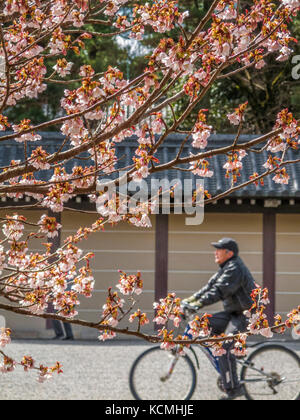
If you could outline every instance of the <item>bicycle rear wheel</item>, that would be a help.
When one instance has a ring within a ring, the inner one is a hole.
[[[189,400],[192,396],[194,392],[196,384],[196,370],[191,360],[188,355],[184,356],[179,356],[174,352],[165,351],[156,346],[147,350],[140,355],[133,364],[130,371],[129,383],[132,394],[136,400]]]
[[[246,398],[249,400],[300,400],[300,359],[296,353],[282,345],[270,344],[259,348],[250,355],[242,369],[241,374],[241,381],[244,385]]]

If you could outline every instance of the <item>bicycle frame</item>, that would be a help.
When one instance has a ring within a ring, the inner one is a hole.
[[[222,373],[220,371],[219,357],[218,356],[214,356],[210,348],[208,347],[200,346],[200,350],[204,353],[209,361],[213,367],[217,372],[218,374]],[[262,375],[262,381],[269,377],[269,375],[260,370],[257,369],[249,363],[247,359],[242,361],[237,358],[237,363],[242,366],[248,365],[248,367],[260,374]],[[197,364],[198,370],[200,367],[198,357],[191,345],[190,349],[192,352],[195,358]],[[189,328],[188,324],[185,330],[184,336],[187,337],[192,340],[193,339],[192,335],[188,333],[189,329]],[[256,343],[248,347],[254,348],[252,347],[262,347],[265,345],[262,343]],[[258,381],[258,379],[255,380]]]
[[[200,348],[201,350],[206,356],[212,365],[215,370],[216,370],[219,375],[220,373],[220,368],[219,361],[219,357],[213,355],[213,354],[210,348],[201,346]],[[189,329],[189,328],[188,324],[185,330],[184,337],[188,337],[190,339],[194,338],[188,333]],[[191,347],[190,349],[194,355],[194,356],[196,360],[198,369],[200,368],[198,358],[195,352]]]
[[[252,380],[242,381],[241,384],[249,382],[266,382],[271,378],[270,374],[266,373],[261,370],[256,368],[252,363],[248,361],[248,357],[244,360],[239,360],[237,357],[237,362],[241,367],[246,366],[255,372],[261,375],[261,379],[257,378]],[[220,373],[219,356],[214,356],[210,348],[206,347],[200,346],[200,350],[204,353],[213,367],[217,372],[220,376],[221,372]],[[198,357],[195,351],[191,346],[190,348],[195,358],[199,370],[200,366],[199,362]],[[252,348],[256,347],[260,348],[265,346],[267,344],[261,343],[256,343],[248,347]],[[191,335],[187,333],[189,327],[187,326],[185,334],[188,338],[192,339]],[[282,378],[282,383],[286,382],[286,378]]]

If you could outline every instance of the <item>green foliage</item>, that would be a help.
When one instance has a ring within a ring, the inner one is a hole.
[[[227,114],[240,104],[248,101],[247,121],[244,126],[244,133],[262,132],[272,129],[277,113],[283,108],[287,107],[294,113],[296,117],[300,115],[300,82],[292,79],[292,65],[291,60],[282,63],[275,61],[274,57],[266,60],[268,65],[261,70],[250,69],[237,74],[229,78],[217,81],[209,92],[195,110],[183,124],[181,129],[189,129],[194,125],[199,109],[207,107],[210,111],[208,117],[208,123],[214,127],[214,131],[220,133],[232,132],[234,128],[228,123]],[[66,59],[74,64],[69,80],[78,77],[78,69],[85,64],[90,64],[97,73],[105,72],[109,66],[116,66],[123,72],[125,77],[134,78],[143,72],[148,63],[147,52],[155,48],[161,38],[167,36],[152,32],[147,34],[141,44],[141,48],[132,52],[130,48],[124,47],[116,38],[108,37],[96,37],[85,41],[85,47],[78,55],[69,52]],[[60,102],[66,88],[71,90],[78,87],[79,83],[70,83],[66,85],[59,83],[51,83],[39,99],[25,100],[10,108],[5,113],[14,124],[25,118],[30,118],[33,124],[37,124],[61,115]],[[185,29],[188,33],[194,29],[211,5],[211,0],[186,0],[179,2],[179,8],[189,10],[190,16],[185,23]],[[175,105],[175,115],[179,116],[186,108],[189,101],[189,97],[185,97]],[[89,25],[86,29],[91,31],[105,33],[112,30],[108,27],[97,25]],[[300,22],[299,17],[293,24],[293,32],[298,40],[300,33]],[[182,33],[178,28],[167,35],[177,40]],[[48,70],[47,77],[51,74],[56,61],[47,62]],[[173,93],[181,90],[184,85],[178,83],[174,88]],[[300,46],[295,43],[295,55],[300,55]],[[249,1],[241,0],[241,6],[247,5]]]

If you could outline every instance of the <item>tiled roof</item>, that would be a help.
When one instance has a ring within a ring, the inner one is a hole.
[[[235,192],[230,196],[245,198],[258,198],[262,197],[279,198],[289,198],[300,197],[300,163],[286,167],[291,180],[288,185],[277,184],[272,181],[273,175],[265,177],[265,187],[252,185]],[[214,196],[225,191],[230,188],[230,180],[225,178],[225,170],[223,166],[226,162],[226,156],[222,155],[218,155],[210,159],[210,169],[215,171],[215,175],[211,178],[205,178],[205,188]],[[266,171],[262,165],[266,162],[268,155],[267,150],[260,153],[251,153],[243,159],[244,168],[238,183],[246,182],[254,172],[261,174]],[[10,164],[11,160],[24,160],[24,150],[23,145],[12,140],[0,142],[0,167],[4,167]],[[156,155],[161,164],[166,163],[175,158],[182,142],[185,137],[181,135],[171,135],[164,143]],[[133,156],[138,144],[134,138],[130,138],[116,145],[117,155],[121,160],[118,165],[122,167],[132,164],[132,156]],[[43,139],[42,144],[44,149],[51,154],[56,152],[63,138],[60,134],[53,132],[41,133]],[[190,172],[184,172],[172,169],[166,172],[153,174],[151,178],[160,179],[166,178],[170,181],[175,179],[179,179],[183,182],[184,179],[193,179],[195,182],[195,178]],[[231,135],[212,135],[209,140],[208,150],[231,145],[235,138]],[[64,163],[68,173],[76,165],[89,166],[94,163],[88,160],[74,159]],[[293,150],[289,149],[285,157],[286,160],[292,160],[300,158],[300,150]],[[182,156],[199,153],[199,149],[192,149],[191,142],[187,142],[188,144],[184,148]],[[47,179],[49,175],[49,171],[42,171],[35,177],[39,179]],[[243,143],[258,136],[241,136],[239,142]],[[39,144],[38,142],[32,143],[28,142],[29,154]],[[86,157],[89,155],[85,154],[80,157]]]

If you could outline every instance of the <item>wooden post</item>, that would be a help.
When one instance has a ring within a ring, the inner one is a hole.
[[[155,301],[158,302],[160,298],[165,298],[168,293],[168,223],[168,215],[162,214],[157,214],[156,217],[156,242],[155,265]]]
[[[51,252],[53,253],[57,251],[57,249],[59,249],[61,245],[61,229],[59,229],[58,232],[58,236],[55,237],[48,240],[48,242],[53,244],[52,245]],[[61,224],[61,213],[55,213],[50,210],[48,210],[48,217],[52,217],[56,218],[57,223]],[[50,319],[46,319],[46,329],[52,329],[52,322]],[[52,304],[49,304],[48,308],[48,312],[51,313],[53,312],[53,308]]]
[[[266,312],[269,322],[273,325],[274,321],[275,309],[275,301],[276,297],[275,293],[276,287],[276,213],[273,211],[266,211],[263,215],[263,287],[268,288],[269,292],[269,297],[270,303],[267,307]]]

